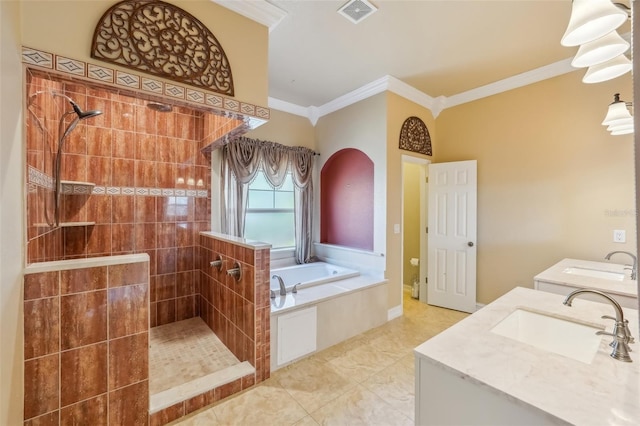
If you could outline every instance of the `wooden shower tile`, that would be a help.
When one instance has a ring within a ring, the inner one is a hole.
[[[107,371],[107,343],[105,342],[60,353],[60,374],[63,379],[61,382],[61,389],[60,402],[61,406],[69,405],[101,394],[107,392],[107,377],[104,372]]]
[[[107,337],[107,294],[105,290],[87,292],[64,296],[60,297],[60,320],[61,328],[65,332],[61,334],[61,350],[66,350],[104,341]]]
[[[96,397],[65,407],[60,410],[60,425],[63,426],[88,425],[97,426],[102,426],[107,424],[107,394],[103,394]]]
[[[107,287],[107,267],[98,267],[66,270],[60,271],[60,290],[61,294],[67,294],[87,291],[103,289]]]
[[[118,339],[111,340],[109,346],[109,389],[113,390],[138,382],[148,379],[149,363],[149,337],[147,332],[142,333]]]
[[[44,299],[29,300],[24,302],[24,360],[59,352],[60,342],[60,327],[59,314],[60,310],[58,298],[48,298]]]

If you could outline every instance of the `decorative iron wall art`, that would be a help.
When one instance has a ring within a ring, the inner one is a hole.
[[[419,117],[411,116],[405,120],[400,131],[399,148],[405,150],[427,155],[432,157],[432,146],[429,132],[426,125]]]
[[[153,0],[125,0],[115,5],[105,12],[95,29],[92,44],[91,57],[183,83],[207,89],[217,93],[233,96],[234,92],[231,68],[223,48],[213,34],[197,19],[185,11],[171,4]]]

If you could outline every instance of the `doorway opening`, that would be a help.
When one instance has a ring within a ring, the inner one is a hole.
[[[421,303],[427,303],[427,230],[428,208],[428,166],[431,160],[410,156],[402,155],[402,228],[401,281],[402,279],[401,293],[409,292],[413,298],[417,298]]]

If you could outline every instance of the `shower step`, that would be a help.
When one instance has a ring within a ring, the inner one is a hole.
[[[226,368],[210,374],[176,386],[158,393],[150,395],[149,412],[153,414],[180,402],[184,401],[241,378],[255,373],[255,369],[247,360],[240,363]]]

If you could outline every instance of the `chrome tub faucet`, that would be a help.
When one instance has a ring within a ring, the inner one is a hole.
[[[613,350],[610,356],[621,361],[628,362],[632,361],[629,355],[630,350],[629,344],[635,342],[628,327],[628,320],[624,319],[623,309],[618,302],[606,293],[597,290],[585,289],[579,289],[570,293],[565,299],[563,305],[571,306],[573,300],[577,295],[588,293],[594,294],[604,298],[612,305],[615,311],[615,318],[606,315],[601,317],[604,319],[611,319],[615,321],[612,333],[601,331],[596,332],[597,335],[606,335],[615,338],[610,344]]]
[[[274,274],[272,277],[272,279],[277,279],[279,284],[280,289],[279,293],[281,296],[285,296],[286,294],[287,293],[285,284],[281,276]]]

